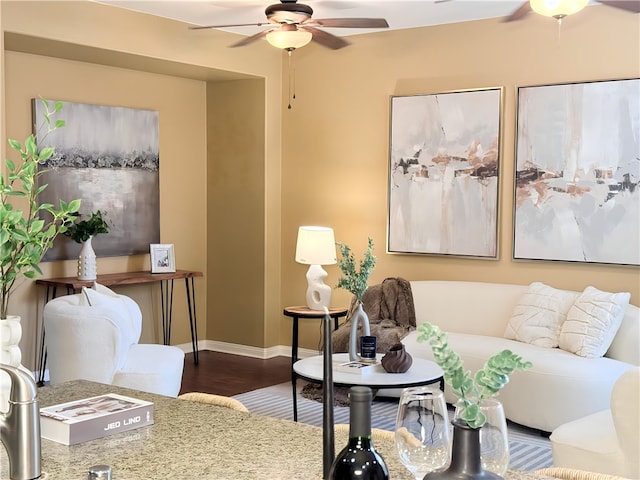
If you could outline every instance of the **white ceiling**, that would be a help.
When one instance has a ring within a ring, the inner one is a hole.
[[[299,0],[314,9],[313,19],[327,18],[362,17],[385,18],[392,29],[400,29],[476,20],[507,16],[523,4],[523,0]],[[256,23],[265,21],[264,9],[279,0],[99,0],[99,3],[107,4],[180,21],[197,26],[246,23]],[[247,26],[220,29],[244,35],[254,35],[267,27]],[[378,31],[367,29],[326,28],[328,32],[340,36]]]

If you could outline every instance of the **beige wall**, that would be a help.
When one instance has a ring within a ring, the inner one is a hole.
[[[538,280],[560,288],[581,290],[589,284],[602,289],[631,291],[633,304],[640,304],[640,276],[638,267],[610,266],[544,262],[516,262],[511,259],[516,98],[516,87],[539,84],[636,77],[640,74],[640,26],[637,16],[609,7],[595,6],[565,20],[559,36],[555,21],[530,14],[525,21],[509,23],[490,20],[351,37],[352,46],[335,52],[313,46],[295,52],[297,99],[292,110],[283,114],[284,143],[282,192],[283,304],[299,304],[304,297],[306,267],[293,262],[297,227],[306,223],[333,226],[337,240],[349,243],[360,258],[368,235],[374,238],[378,263],[370,282],[378,282],[389,276],[401,276],[410,279],[458,279],[525,284]],[[505,86],[501,168],[499,240],[499,257],[497,261],[427,256],[386,254],[389,106],[391,95],[427,93],[495,86]],[[301,327],[302,347],[317,348],[318,322],[307,322]],[[334,290],[333,305],[348,305],[349,296],[344,291]],[[337,267],[329,265],[327,283],[335,286],[339,273]],[[281,342],[286,343],[290,335],[283,327]]]
[[[212,84],[208,91],[207,99],[209,112],[208,144],[209,148],[208,193],[209,210],[208,221],[208,271],[212,273],[208,285],[208,299],[210,307],[210,322],[207,329],[208,338],[225,342],[260,347],[265,345],[266,322],[263,315],[265,303],[264,281],[265,263],[264,234],[265,189],[264,148],[264,80],[240,80]]]

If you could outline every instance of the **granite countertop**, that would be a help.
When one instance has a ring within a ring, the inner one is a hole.
[[[89,466],[104,464],[112,466],[112,480],[183,479],[204,479],[227,480],[251,479],[288,480],[310,480],[322,478],[322,430],[316,427],[237,411],[222,407],[182,400],[86,381],[73,381],[53,387],[42,387],[38,394],[39,406],[43,407],[102,394],[117,393],[154,402],[154,425],[70,446],[42,439],[42,478],[49,480],[61,480],[86,479]],[[388,465],[391,478],[401,480],[414,480],[396,456],[393,442],[377,442],[376,446]],[[509,472],[507,479],[531,480],[542,477],[521,472]],[[6,452],[2,448],[0,478],[8,479],[8,470]],[[336,453],[346,444],[347,435],[339,432],[335,439]]]

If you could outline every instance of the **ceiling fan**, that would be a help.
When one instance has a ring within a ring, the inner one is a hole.
[[[260,26],[269,25],[273,27],[245,38],[229,46],[236,47],[244,46],[264,37],[274,46],[290,51],[305,45],[312,40],[330,49],[340,49],[350,44],[342,38],[321,30],[322,27],[339,28],[388,28],[389,26],[386,20],[381,18],[348,18],[312,19],[313,10],[310,6],[300,3],[295,0],[280,0],[281,3],[270,5],[265,9],[266,22],[220,25],[196,26],[190,28],[196,30],[200,29],[223,28],[246,26]]]
[[[519,20],[525,17],[530,11],[536,11],[544,15],[552,16],[560,20],[570,13],[574,13],[579,10],[587,4],[587,0],[580,2],[570,2],[537,0],[534,0],[525,2],[509,16],[503,21],[509,22]],[[594,0],[598,3],[621,9],[635,13],[640,13],[640,0]],[[564,13],[560,10],[552,10],[564,3],[576,5],[581,4],[576,10]],[[545,6],[549,9],[549,13],[542,13],[537,10],[537,5]]]

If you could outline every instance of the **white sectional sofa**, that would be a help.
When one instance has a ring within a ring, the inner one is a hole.
[[[605,355],[597,358],[588,358],[557,348],[548,348],[505,338],[505,331],[515,309],[529,289],[528,285],[501,284],[455,281],[411,281],[411,286],[415,308],[417,325],[427,322],[437,325],[449,334],[449,344],[463,359],[465,368],[474,372],[481,368],[490,356],[507,348],[534,364],[531,369],[514,372],[498,397],[503,404],[507,418],[517,423],[549,433],[562,424],[609,408],[613,385],[624,372],[640,364],[640,308],[630,304],[626,307],[621,325]],[[418,331],[412,331],[402,340],[411,356],[433,359],[430,345],[426,342],[417,343]],[[446,392],[447,401],[452,403],[456,400],[450,392]],[[582,292],[573,292],[576,297]]]

